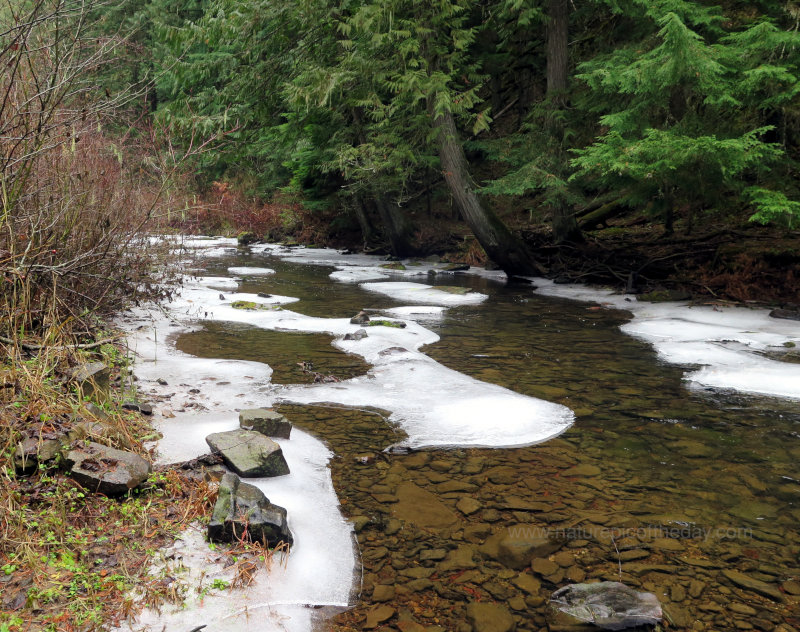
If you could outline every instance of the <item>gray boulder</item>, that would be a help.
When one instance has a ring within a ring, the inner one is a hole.
[[[147,479],[151,471],[151,464],[141,457],[133,453],[115,449],[93,442],[89,442],[69,450],[65,461],[70,469],[72,478],[91,491],[111,495],[123,494],[137,487]]]
[[[214,433],[205,438],[212,451],[221,455],[226,465],[242,477],[271,477],[289,474],[289,469],[280,447],[277,443],[257,432],[248,430],[235,430],[226,432]]]
[[[76,385],[83,398],[96,398],[102,400],[106,399],[108,395],[110,375],[110,368],[101,362],[92,362],[72,368],[68,373],[68,379]]]
[[[239,423],[241,428],[258,432],[269,437],[275,437],[289,439],[292,428],[292,425],[285,416],[273,411],[260,408],[255,409],[246,409],[241,411],[239,415]]]
[[[369,337],[365,329],[361,328],[356,331],[357,332],[352,333],[348,333],[344,335],[344,340],[358,341],[364,338]]]
[[[362,325],[366,324],[370,322],[370,318],[368,314],[364,311],[360,311],[359,313],[350,319],[350,323],[353,324]]]
[[[660,603],[653,593],[639,592],[619,582],[600,582],[588,584],[575,584],[564,587],[552,593],[550,602],[557,610],[583,621],[608,630],[619,630],[644,625],[653,625],[659,623],[663,616]]]
[[[261,490],[250,484],[241,481],[235,474],[226,473],[220,482],[218,496],[208,528],[208,540],[223,542],[235,542],[244,539],[257,542],[264,542],[272,548],[281,542],[291,544],[293,540],[288,527],[286,510],[270,502]]]

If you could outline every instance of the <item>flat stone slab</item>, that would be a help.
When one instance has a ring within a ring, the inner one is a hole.
[[[289,469],[279,445],[272,440],[257,432],[249,430],[234,430],[226,432],[214,433],[206,437],[206,441],[213,451],[221,455],[226,465],[242,477],[271,477],[289,474]]]
[[[557,610],[584,622],[591,623],[600,628],[611,630],[619,630],[644,625],[654,625],[661,621],[663,614],[658,598],[653,593],[639,592],[619,582],[600,582],[588,584],[575,584],[564,587],[552,593],[550,603]]]
[[[239,423],[241,428],[258,432],[269,437],[275,437],[289,439],[292,428],[292,425],[285,416],[273,411],[261,408],[249,409],[242,410],[239,414]]]
[[[220,481],[218,496],[208,528],[208,540],[223,542],[237,542],[243,540],[266,543],[270,548],[282,543],[292,544],[293,539],[288,527],[286,510],[282,507],[272,504],[262,491],[253,485],[241,481],[237,475],[227,472]]]
[[[134,489],[147,479],[152,469],[148,461],[136,454],[112,448],[92,442],[71,449],[66,456],[66,463],[70,469],[72,478],[89,490],[108,495],[119,495]]]
[[[722,571],[722,575],[738,587],[754,592],[778,602],[784,602],[786,599],[785,595],[776,587],[737,571],[727,569]]]

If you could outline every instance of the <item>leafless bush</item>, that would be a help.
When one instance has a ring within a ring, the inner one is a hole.
[[[11,23],[11,27],[0,34],[0,163],[3,178],[0,187],[0,311],[3,315],[0,334],[8,335],[79,332],[91,321],[90,315],[106,313],[155,289],[153,250],[143,231],[154,211],[158,194],[153,195],[153,183],[125,165],[126,150],[114,144],[103,132],[104,125],[131,94],[111,96],[92,82],[99,69],[112,61],[119,39],[92,37],[89,17],[97,5],[73,0],[36,0],[26,3],[10,0],[0,7],[0,24]]]

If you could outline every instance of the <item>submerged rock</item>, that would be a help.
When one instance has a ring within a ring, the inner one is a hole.
[[[248,430],[235,430],[226,432],[214,433],[206,437],[206,441],[213,451],[220,454],[227,465],[239,475],[245,477],[271,477],[289,474],[289,469],[279,445],[272,440],[257,432]]]
[[[773,318],[782,319],[795,320],[800,321],[800,310],[794,309],[774,309],[768,315]]]
[[[558,610],[582,621],[591,623],[601,628],[611,630],[620,630],[641,625],[655,625],[663,618],[661,606],[656,596],[651,593],[639,592],[619,582],[601,582],[589,584],[576,584],[564,587],[551,594],[551,604]]]
[[[146,480],[151,471],[151,464],[141,457],[133,453],[115,449],[93,442],[69,450],[66,458],[66,462],[71,471],[72,478],[91,491],[111,495],[123,494],[137,487]]]
[[[268,546],[274,547],[283,542],[292,545],[293,539],[288,527],[286,510],[282,507],[272,504],[262,491],[253,485],[243,482],[235,474],[226,473],[220,482],[218,497],[208,527],[208,540],[223,542],[236,542],[244,539],[257,542],[266,542]]]
[[[239,423],[241,428],[258,432],[269,437],[276,437],[289,439],[292,428],[292,425],[285,416],[277,412],[261,408],[249,409],[242,410],[239,414]]]
[[[505,528],[492,536],[480,547],[480,552],[486,557],[494,559],[512,569],[521,570],[527,567],[534,558],[544,558],[557,551],[563,546],[563,542],[550,537],[549,533],[544,529],[539,529],[522,524]]]
[[[472,624],[474,632],[511,632],[515,627],[515,622],[513,617],[505,607],[497,604],[474,602],[468,604],[466,612],[468,621]]]

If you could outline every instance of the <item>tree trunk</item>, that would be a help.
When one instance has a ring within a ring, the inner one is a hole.
[[[473,189],[465,155],[457,131],[452,113],[447,112],[437,116],[431,113],[436,132],[441,166],[446,183],[464,219],[489,257],[496,263],[510,276],[542,274],[542,270],[524,244],[518,240],[492,211],[483,207]]]
[[[547,48],[547,62],[546,66],[547,84],[547,94],[551,101],[557,101],[559,106],[563,106],[568,86],[568,44],[569,22],[569,0],[548,0]]]
[[[405,257],[413,255],[415,251],[411,244],[412,226],[399,207],[389,202],[385,194],[373,189],[373,199],[380,218],[384,234],[389,241],[392,254],[397,257]],[[353,108],[351,111],[356,128],[356,133],[359,143],[363,144],[367,142],[363,127],[360,108]],[[356,215],[362,227],[362,231],[366,243],[368,236],[364,231],[361,214]],[[367,217],[366,210],[362,208],[364,219]]]
[[[374,231],[367,212],[367,206],[361,196],[357,196],[354,200],[353,207],[362,235],[364,248],[366,249],[374,237]]]
[[[411,244],[411,226],[400,208],[387,200],[385,195],[376,192],[374,200],[377,209],[380,216],[385,235],[389,241],[392,254],[399,258],[415,255],[415,250]]]
[[[547,82],[547,97],[553,111],[563,108],[566,104],[568,85],[568,46],[569,24],[569,0],[548,0],[547,49],[547,62],[546,66]],[[552,229],[555,243],[583,241],[583,237],[572,209],[565,201],[553,205]],[[548,125],[557,145],[560,154],[563,141],[564,131],[560,116],[549,116]]]

